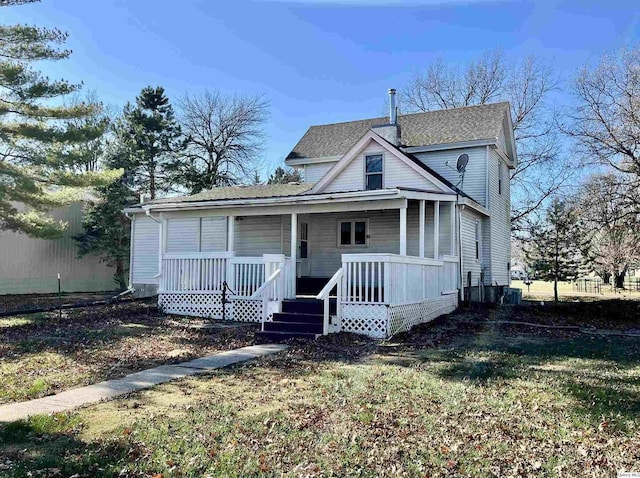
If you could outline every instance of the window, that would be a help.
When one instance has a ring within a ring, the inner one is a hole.
[[[302,222],[300,224],[300,259],[308,259],[308,223]]]
[[[498,171],[498,192],[501,196],[502,192],[503,170],[503,165],[502,161],[499,160]]]
[[[368,231],[368,220],[349,220],[347,221],[340,221],[338,231],[338,243],[340,247],[367,247]]]
[[[365,190],[375,190],[383,188],[383,156],[379,154],[377,155],[368,155],[365,159],[366,166],[365,173]]]
[[[475,226],[475,256],[476,260],[479,260],[480,256],[480,235],[481,237],[480,228],[480,223],[476,221]]]

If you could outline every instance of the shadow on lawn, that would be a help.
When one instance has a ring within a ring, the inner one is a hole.
[[[0,476],[13,477],[47,477],[80,476],[104,477],[117,475],[123,463],[135,456],[138,452],[129,445],[125,446],[124,440],[115,440],[107,442],[85,443],[77,438],[77,429],[81,424],[67,414],[57,414],[53,416],[35,416],[26,420],[0,425]]]

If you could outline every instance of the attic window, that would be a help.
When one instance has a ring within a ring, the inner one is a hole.
[[[383,188],[383,157],[380,153],[376,155],[368,155],[365,159],[366,166],[365,175],[365,190],[375,190]]]

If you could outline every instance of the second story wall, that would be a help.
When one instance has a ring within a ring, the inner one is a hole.
[[[342,170],[325,189],[324,192],[356,191],[365,190],[365,156],[370,155],[383,154],[383,188],[389,188],[400,187],[413,188],[432,191],[439,191],[438,187],[410,166],[406,164],[373,140],[369,145]]]
[[[303,176],[305,182],[315,183],[334,166],[337,162],[319,162],[321,163],[306,164],[303,168]]]
[[[460,178],[456,168],[457,159],[460,155],[465,153],[469,155],[469,161],[464,178],[464,183],[459,186],[468,195],[481,205],[486,206],[487,175],[486,174],[486,147],[474,147],[472,148],[466,148],[419,153],[414,153],[415,156],[436,172],[442,176],[454,185],[460,183]]]

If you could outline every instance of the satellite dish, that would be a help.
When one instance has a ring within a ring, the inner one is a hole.
[[[469,156],[465,153],[466,154],[462,154],[458,157],[457,162],[456,168],[459,173],[464,173],[468,164],[469,160]]]

